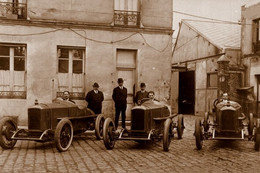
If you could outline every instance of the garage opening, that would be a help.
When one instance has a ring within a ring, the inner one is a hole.
[[[179,100],[178,98],[179,112],[181,114],[194,114],[195,104],[195,72],[193,71],[189,71],[185,72],[179,72]]]

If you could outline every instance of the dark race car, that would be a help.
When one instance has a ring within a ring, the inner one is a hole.
[[[195,124],[195,130],[194,134],[196,142],[197,149],[202,149],[203,141],[208,139],[217,140],[242,140],[246,139],[251,140],[255,142],[255,150],[259,151],[260,139],[260,131],[259,122],[255,121],[252,113],[246,116],[242,111],[241,105],[236,102],[228,100],[224,101],[220,99],[216,99],[213,104],[214,108],[212,117],[209,117],[209,113],[207,111],[204,116],[204,120],[202,121],[198,118],[196,119]]]
[[[38,103],[28,108],[28,129],[17,129],[17,125],[15,121],[10,117],[5,117],[0,120],[0,144],[2,148],[7,149],[13,148],[18,140],[28,140],[40,142],[55,141],[56,147],[59,151],[66,151],[70,146],[72,142],[73,136],[78,134],[83,133],[88,130],[95,130],[95,134],[97,139],[101,139],[102,137],[103,124],[105,119],[103,114],[95,115],[93,111],[85,107],[81,107],[76,105],[71,102],[60,99],[55,99],[52,103],[46,104],[42,103],[38,104]]]
[[[113,120],[110,118],[106,118],[103,129],[103,139],[106,149],[113,149],[115,144],[115,140],[133,140],[138,142],[149,141],[158,141],[163,139],[163,147],[164,151],[168,151],[170,143],[174,136],[173,130],[176,128],[177,129],[178,137],[181,140],[184,128],[184,124],[183,115],[171,114],[170,108],[165,104],[161,103],[157,101],[148,100],[144,100],[142,104],[138,106],[133,107],[131,111],[131,130],[120,129],[122,130],[116,130]],[[177,123],[173,122],[173,118],[178,116]]]

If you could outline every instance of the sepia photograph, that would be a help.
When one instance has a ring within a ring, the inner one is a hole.
[[[260,173],[260,167],[260,0],[43,0],[0,0],[0,173],[104,173],[136,173]]]

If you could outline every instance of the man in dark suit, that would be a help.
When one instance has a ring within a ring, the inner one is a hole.
[[[141,83],[140,86],[141,90],[136,93],[135,98],[134,100],[136,104],[140,104],[140,101],[145,98],[148,98],[148,92],[144,89],[146,89],[146,87],[145,83]]]
[[[98,83],[94,83],[93,86],[93,90],[89,91],[86,96],[85,100],[88,102],[88,106],[87,107],[92,110],[95,114],[100,114],[102,111],[102,103],[104,99],[104,97],[103,92],[102,92],[98,90],[99,86]]]
[[[115,117],[115,122],[116,130],[118,126],[118,122],[120,114],[121,112],[122,122],[122,128],[125,128],[125,121],[126,113],[125,115],[127,104],[127,90],[123,85],[123,80],[124,79],[120,78],[118,80],[118,85],[113,91],[112,97],[115,103],[115,108],[116,112]]]

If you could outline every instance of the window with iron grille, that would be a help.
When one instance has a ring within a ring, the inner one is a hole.
[[[256,19],[255,21],[254,19],[254,26],[255,30],[254,28],[255,33],[254,36],[256,38],[252,39],[254,40],[254,52],[256,53],[260,53],[260,26],[259,28],[260,24],[260,19]]]
[[[140,0],[114,0],[114,23],[115,25],[126,26],[134,26],[136,27],[140,26]]]
[[[58,60],[58,84],[59,90],[57,94],[59,96],[57,97],[62,96],[63,91],[69,91],[71,95],[71,98],[76,99],[84,99],[84,66],[85,48],[76,47],[72,47],[58,46],[57,52]]]
[[[26,19],[27,17],[27,0],[0,0],[0,17],[2,17],[10,19]]]
[[[0,98],[16,98],[25,99],[26,97],[26,89],[25,84],[26,76],[25,78],[26,72],[26,45],[17,44],[10,44],[0,43]]]

